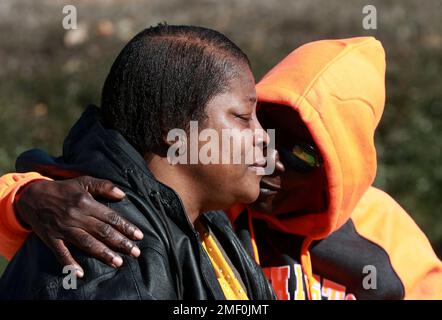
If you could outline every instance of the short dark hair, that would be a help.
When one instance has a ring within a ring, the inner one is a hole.
[[[104,84],[102,91],[101,105],[103,121],[105,125],[118,131],[142,154],[164,147],[164,138],[168,131],[174,128],[187,129],[190,120],[202,120],[205,116],[205,107],[212,97],[227,90],[229,79],[238,71],[234,66],[240,62],[245,62],[249,68],[251,63],[241,49],[225,36],[217,31],[195,26],[161,24],[141,31],[124,47],[114,62]]]

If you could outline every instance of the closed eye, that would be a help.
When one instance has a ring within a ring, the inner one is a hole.
[[[235,116],[235,117],[247,122],[251,120],[252,118],[252,114],[238,114],[236,115]]]

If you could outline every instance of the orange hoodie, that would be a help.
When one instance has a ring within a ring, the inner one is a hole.
[[[282,223],[274,216],[252,211],[253,218],[257,221],[264,221],[272,228],[288,235],[302,236],[301,261],[307,279],[310,298],[317,282],[317,277],[313,276],[309,248],[313,240],[320,240],[318,247],[323,243],[334,242],[335,236],[351,222],[358,235],[385,252],[394,273],[398,276],[405,291],[404,298],[442,298],[442,266],[424,234],[402,208],[387,194],[371,186],[376,173],[376,154],[373,139],[374,131],[382,114],[385,97],[385,56],[381,44],[373,38],[364,37],[340,40],[328,40],[309,43],[294,51],[270,71],[257,85],[259,102],[270,102],[291,107],[298,112],[310,131],[323,157],[328,179],[329,204],[326,211],[298,216]],[[15,177],[13,182],[9,176],[0,178],[0,253],[10,258],[22,243],[26,234],[26,230],[20,230],[19,224],[7,222],[15,220],[12,204],[17,186],[42,177],[31,174]],[[324,280],[322,290],[326,291],[333,287],[333,282]],[[230,211],[232,222],[236,217],[235,210]],[[294,274],[300,271],[295,267]],[[362,253],[355,251],[355,256]],[[281,277],[279,272],[275,277]]]
[[[30,172],[25,174],[15,173],[7,174],[1,177],[0,178],[0,254],[10,260],[23,243],[30,232],[21,225],[16,216],[14,210],[14,202],[20,189],[30,182],[40,180],[51,180],[35,172]]]
[[[289,106],[298,113],[310,132],[323,158],[328,182],[328,209],[323,212],[314,212],[281,221],[274,215],[252,212],[253,218],[265,221],[271,228],[289,234],[304,236],[300,260],[310,288],[316,282],[313,276],[308,248],[313,240],[326,239],[350,220],[359,236],[381,247],[387,254],[393,269],[402,283],[406,298],[442,298],[442,265],[424,234],[404,210],[387,194],[371,186],[376,174],[376,152],[374,144],[374,132],[383,112],[385,97],[385,54],[380,42],[371,37],[360,37],[348,39],[316,41],[302,46],[295,50],[268,72],[257,85],[258,100],[262,103],[272,103],[271,107]],[[236,218],[232,210],[231,219]]]

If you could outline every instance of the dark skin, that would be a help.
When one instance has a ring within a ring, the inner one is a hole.
[[[122,259],[116,252],[139,257],[140,251],[133,241],[143,239],[143,234],[139,229],[106,206],[94,200],[94,197],[107,199],[111,201],[118,201],[124,198],[124,193],[108,181],[85,176],[61,181],[47,181],[41,180],[30,183],[21,189],[15,205],[15,211],[18,218],[24,225],[30,227],[54,253],[58,261],[63,265],[76,265],[78,276],[82,277],[84,273],[82,269],[72,256],[66,244],[71,244],[109,265],[116,268],[122,265]]]
[[[15,204],[15,211],[20,221],[34,231],[54,253],[58,261],[63,265],[75,265],[78,277],[83,277],[84,272],[71,253],[66,245],[71,244],[112,267],[117,268],[124,263],[119,253],[136,257],[140,256],[140,250],[133,241],[142,239],[143,235],[139,229],[106,206],[94,200],[94,197],[117,201],[124,198],[124,193],[108,181],[84,176],[62,181],[38,181],[30,183],[22,188]],[[204,212],[231,206],[238,202],[251,203],[258,197],[261,176],[256,174],[256,169],[265,166],[265,160],[263,156],[255,158],[253,164],[214,164],[206,165],[200,164],[171,166],[164,156],[151,153],[144,155],[147,166],[159,181],[171,187],[180,195],[189,218],[192,223]],[[248,66],[243,65],[231,81],[229,90],[217,95],[210,100],[206,108],[207,117],[201,129],[210,128],[218,132],[220,136],[223,129],[251,130],[262,129],[256,114],[256,95],[254,78]],[[265,145],[267,137],[253,136],[253,145]],[[212,194],[212,189],[218,190],[218,198]],[[244,156],[247,151],[243,147],[241,151]]]
[[[325,195],[327,184],[325,171],[323,167],[315,168],[308,172],[301,172],[293,169],[281,160],[277,152],[273,161],[276,161],[275,170],[273,174],[263,177],[261,183],[261,192],[259,198],[250,206],[254,209],[266,213],[287,216],[309,212],[319,212],[325,209],[326,203],[326,199]],[[283,146],[290,148],[296,143],[301,142],[316,145],[308,129],[297,112],[290,108],[282,105],[274,106],[268,105],[262,105],[259,110],[258,117],[264,128],[275,128],[276,132],[276,137],[275,146],[277,150]]]
[[[236,203],[250,203],[256,200],[259,194],[259,184],[262,177],[255,172],[266,164],[264,156],[255,153],[252,164],[240,163],[234,164],[233,160],[226,163],[206,163],[202,162],[171,165],[164,155],[151,154],[144,157],[148,167],[157,180],[169,186],[178,193],[183,203],[190,221],[193,223],[202,213],[230,207]],[[223,130],[236,130],[240,132],[246,129],[253,131],[262,129],[256,115],[256,94],[254,77],[248,65],[241,65],[233,78],[229,80],[229,86],[226,91],[213,96],[205,107],[205,119],[199,122],[199,130],[210,129],[221,139]],[[260,145],[268,137],[261,137],[256,133],[250,137],[252,145]],[[219,154],[220,162],[223,154],[223,149],[220,142],[211,152]],[[209,142],[200,140],[198,144],[198,154],[203,148]],[[249,149],[242,144],[241,152],[243,161]],[[188,146],[186,150],[190,150],[190,140],[188,137]],[[242,140],[247,139],[245,134]],[[224,151],[227,157],[228,152]]]
[[[110,182],[88,177],[82,177],[61,181],[36,181],[25,186],[19,200],[15,206],[17,215],[23,223],[29,225],[36,233],[52,250],[62,265],[72,264],[79,266],[73,258],[65,244],[73,244],[92,256],[114,267],[120,267],[114,263],[117,252],[124,254],[131,254],[132,250],[136,247],[132,240],[136,240],[139,231],[135,226],[121,218],[117,218],[118,214],[94,200],[93,196],[115,201],[124,197],[112,192],[114,185]],[[325,209],[327,200],[325,196],[326,184],[325,170],[321,167],[307,173],[295,171],[283,163],[275,152],[273,159],[276,163],[273,175],[263,177],[261,183],[261,191],[257,200],[250,206],[262,212],[288,216],[301,213],[306,211],[317,212]],[[265,106],[260,108],[258,117],[264,128],[276,128],[276,147],[283,145],[289,146],[295,141],[302,141],[314,144],[312,137],[297,113],[288,107],[280,106],[269,109]],[[105,234],[96,233],[100,226],[106,230]],[[87,245],[82,241],[82,237],[87,239]]]

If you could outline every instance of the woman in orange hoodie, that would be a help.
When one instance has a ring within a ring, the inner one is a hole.
[[[243,210],[230,210],[231,221],[236,221],[238,234],[250,232],[255,255],[271,281],[279,298],[288,299],[361,299],[442,298],[442,265],[426,237],[405,211],[386,193],[371,186],[376,174],[376,154],[373,135],[383,111],[385,99],[385,54],[381,44],[372,37],[320,41],[307,44],[294,51],[270,71],[256,86],[260,104],[259,119],[265,128],[276,128],[276,148],[279,152],[281,161],[273,175],[262,178],[260,198],[247,209],[248,220]]]
[[[264,127],[276,129],[276,147],[280,155],[276,160],[276,171],[262,180],[260,197],[252,206],[231,208],[228,214],[245,246],[263,268],[280,299],[442,299],[442,264],[435,254],[427,238],[403,209],[387,194],[371,186],[376,173],[376,155],[373,138],[375,129],[381,117],[385,100],[385,55],[381,44],[372,37],[356,38],[313,42],[298,48],[271,70],[256,86],[260,104],[259,117]],[[108,182],[85,178],[54,182],[35,182],[47,178],[36,173],[6,175],[2,178],[0,188],[0,252],[9,258],[15,253],[29,232],[16,217],[14,205],[24,224],[29,224],[55,252],[62,264],[76,264],[64,242],[71,242],[75,235],[62,224],[66,212],[70,212],[70,223],[77,228],[90,229],[82,221],[84,215],[99,215],[107,210],[94,201],[86,190],[97,196],[121,197]],[[95,243],[85,245],[83,249],[90,252],[95,245],[118,247],[117,241],[129,241],[120,235],[133,238],[136,227],[123,220],[112,219],[111,225],[122,233],[116,237],[105,235]],[[39,171],[44,174],[44,166],[40,166]]]

